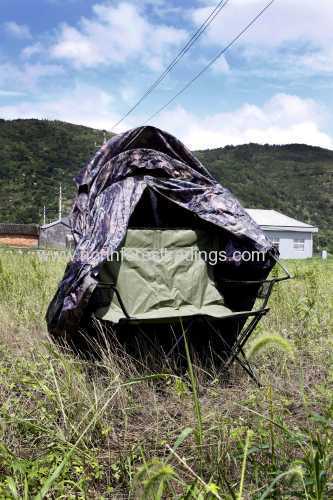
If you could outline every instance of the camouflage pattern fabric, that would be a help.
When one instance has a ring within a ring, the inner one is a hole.
[[[92,293],[97,284],[98,266],[120,246],[126,234],[129,220],[145,189],[149,188],[178,205],[194,213],[202,219],[222,228],[243,241],[248,241],[253,248],[269,252],[272,248],[272,243],[242,207],[236,198],[216,181],[207,170],[180,141],[171,135],[151,126],[138,128],[116,136],[103,145],[93,158],[83,169],[75,180],[78,190],[71,216],[71,224],[75,241],[75,252],[72,261],[68,264],[60,286],[47,311],[47,320],[49,332],[56,337],[75,334]]]

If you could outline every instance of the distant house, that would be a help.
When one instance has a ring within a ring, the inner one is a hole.
[[[39,235],[39,226],[36,224],[24,224],[4,223],[0,223],[0,245],[31,248],[32,247],[38,247]]]
[[[39,242],[39,246],[43,248],[52,248],[63,249],[70,248],[73,243],[73,239],[68,216],[56,221],[41,226],[40,229]]]
[[[294,219],[274,210],[252,209],[246,209],[249,214],[278,248],[280,253],[280,257],[286,259],[301,259],[313,257],[313,234],[318,232],[318,228]]]

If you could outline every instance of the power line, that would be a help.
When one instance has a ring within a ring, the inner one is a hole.
[[[179,62],[206,30],[213,21],[227,4],[230,0],[221,0],[216,6],[194,34],[191,37],[185,45],[162,73],[151,85],[143,95],[128,111],[123,117],[112,126],[111,131],[112,131],[128,117],[142,102],[146,97],[152,93],[155,88],[159,85]]]
[[[181,89],[165,104],[148,118],[143,125],[145,125],[148,123],[158,115],[173,102],[182,94],[205,72],[223,55],[237,42],[264,13],[274,2],[276,0],[270,0],[260,12],[239,32],[238,35],[233,38],[231,42],[221,50],[218,53],[202,70],[198,73]]]

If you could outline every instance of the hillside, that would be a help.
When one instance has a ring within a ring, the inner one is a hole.
[[[246,207],[275,209],[306,222],[320,226],[320,246],[328,244],[333,251],[333,151],[298,144],[282,146],[262,146],[255,144],[250,144],[196,152],[199,158],[221,182],[235,194]],[[49,219],[54,218],[56,212],[59,183],[63,184],[65,210],[69,210],[75,189],[73,178],[103,140],[103,132],[85,127],[56,121],[24,120],[6,121],[0,119],[0,222],[41,222],[43,206],[47,205]]]
[[[44,204],[48,209],[48,219],[55,219],[58,203],[59,184],[62,184],[64,199],[64,210],[69,212],[75,189],[73,178],[84,164],[96,150],[95,144],[102,144],[103,138],[103,131],[96,130],[81,126],[56,121],[38,120],[18,120],[10,121],[0,120],[0,222],[41,222]]]
[[[246,207],[253,208],[274,209],[307,223],[320,227],[319,241],[320,247],[327,246],[333,251],[333,151],[300,144],[295,144],[280,146],[249,144],[240,146],[230,146],[213,150],[200,151],[196,153],[199,158],[221,182],[226,187],[231,190]]]

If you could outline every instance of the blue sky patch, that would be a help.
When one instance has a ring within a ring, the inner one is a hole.
[[[0,116],[7,119],[32,117],[57,119],[110,130],[156,79],[218,3],[211,0],[176,1],[158,0],[93,0],[2,0],[0,15]],[[300,0],[280,0],[275,2],[251,29],[220,59],[181,96],[154,119],[153,124],[176,134],[192,148],[212,147],[250,142],[269,143],[285,143],[298,142],[318,145],[333,149],[332,89],[333,63],[333,11],[330,0],[307,2]],[[140,125],[175,94],[217,54],[267,3],[261,0],[229,0],[204,34],[160,85],[115,131],[119,131]]]

